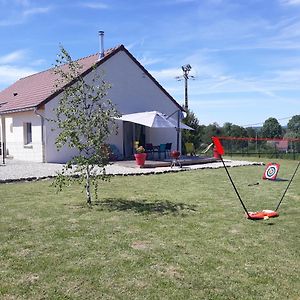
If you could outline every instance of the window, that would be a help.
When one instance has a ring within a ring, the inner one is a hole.
[[[23,127],[24,133],[24,145],[28,145],[32,143],[32,124],[30,123],[24,123]]]

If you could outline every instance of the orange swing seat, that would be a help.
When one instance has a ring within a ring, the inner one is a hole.
[[[257,220],[272,218],[280,216],[279,215],[276,211],[270,210],[263,210],[261,211],[253,212],[249,212],[249,215],[246,214],[246,216],[248,219]]]

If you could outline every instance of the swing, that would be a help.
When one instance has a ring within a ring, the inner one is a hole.
[[[299,167],[300,163],[300,161],[299,161],[290,181],[289,182],[277,206],[275,210],[265,210],[254,212],[249,212],[246,207],[241,198],[235,185],[223,160],[222,156],[224,153],[224,149],[218,137],[212,137],[212,140],[223,164],[225,170],[228,176],[241,204],[244,209],[246,218],[252,220],[265,220],[271,218],[277,217],[279,216],[278,212],[277,212],[289,187]]]
[[[252,212],[248,212],[248,216],[246,213],[246,218],[253,220],[260,220],[264,219],[265,220],[271,218],[278,217],[279,215],[276,211],[270,210],[261,210],[263,211]]]

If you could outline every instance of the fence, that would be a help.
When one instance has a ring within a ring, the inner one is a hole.
[[[261,158],[277,158],[299,160],[300,158],[300,139],[297,138],[289,139],[254,138],[227,137],[221,136],[223,137],[219,137],[225,150],[225,154],[231,156],[253,156]]]

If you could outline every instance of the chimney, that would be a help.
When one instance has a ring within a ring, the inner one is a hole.
[[[100,42],[99,49],[100,47],[99,52],[99,60],[104,57],[104,31],[99,31],[99,44]]]

